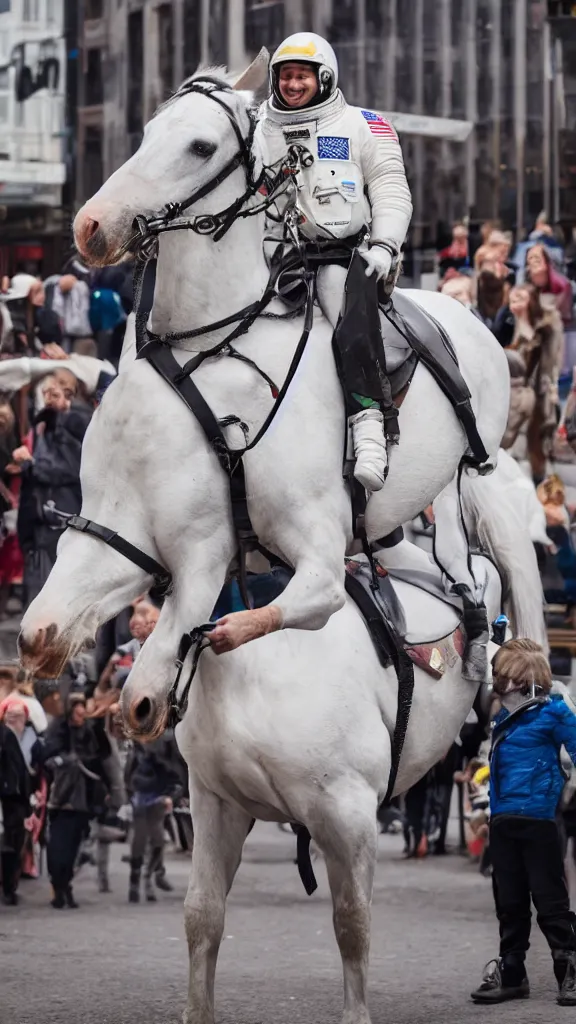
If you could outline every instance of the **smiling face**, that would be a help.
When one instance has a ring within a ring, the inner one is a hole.
[[[318,91],[318,83],[316,74],[312,65],[295,62],[283,63],[279,72],[278,88],[284,102],[291,108],[304,108],[314,99]]]

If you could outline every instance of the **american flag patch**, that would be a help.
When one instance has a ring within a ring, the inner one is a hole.
[[[397,140],[397,135],[392,125],[377,113],[365,110],[361,110],[362,115],[366,121],[372,134],[378,137],[387,138]]]
[[[349,139],[346,137],[335,137],[321,136],[317,138],[318,148],[318,158],[330,160],[350,160]]]

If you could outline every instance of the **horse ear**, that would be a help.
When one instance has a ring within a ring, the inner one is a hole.
[[[241,91],[257,91],[266,81],[270,56],[268,50],[263,46],[258,54],[249,66],[236,80],[233,86],[234,90]]]

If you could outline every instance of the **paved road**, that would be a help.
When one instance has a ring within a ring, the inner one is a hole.
[[[82,907],[77,911],[54,911],[49,907],[46,881],[22,883],[22,903],[17,909],[0,908],[0,1024],[179,1024],[185,996],[187,965],[181,906],[186,887],[187,863],[182,854],[169,856],[168,867],[176,892],[161,896],[157,905],[127,905],[127,866],[120,863],[121,847],[115,847],[111,895],[98,896],[93,868],[84,868],[75,888]],[[453,856],[413,863],[402,861],[400,838],[382,837],[374,903],[370,998],[373,1024],[476,1024],[505,1015],[506,1024],[564,1023],[573,1011],[557,1007],[549,957],[539,933],[530,954],[531,1001],[489,1011],[468,1002],[468,991],[479,979],[479,969],[494,954],[496,932],[489,885],[464,858]],[[341,999],[339,962],[331,927],[331,908],[323,865],[317,862],[319,890],[312,898],[306,897],[292,862],[293,839],[273,826],[259,825],[250,836],[229,904],[226,932],[220,958],[217,994],[218,1024],[339,1024]]]

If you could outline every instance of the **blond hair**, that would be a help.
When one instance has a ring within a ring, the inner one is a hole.
[[[541,645],[527,638],[519,638],[508,641],[502,645],[492,660],[493,684],[494,691],[502,697],[509,688],[509,684],[513,683],[513,688],[529,691],[535,686],[548,694],[552,685],[552,679],[550,667],[548,660]]]

